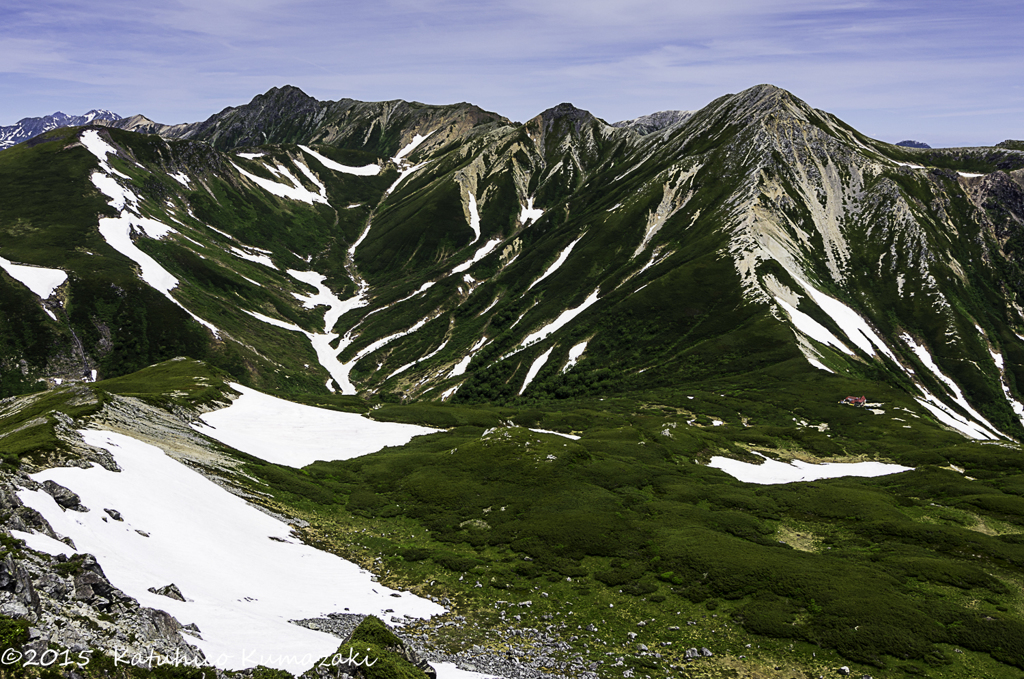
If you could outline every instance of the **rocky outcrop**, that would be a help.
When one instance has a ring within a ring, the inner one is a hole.
[[[58,540],[52,528],[37,512],[22,505],[16,494],[17,486],[45,489],[68,511],[85,511],[75,493],[52,482],[39,484],[22,475],[6,473],[0,475],[0,511],[6,519],[0,530],[0,538],[5,548],[0,558],[0,616],[26,620],[30,626],[29,648],[44,649],[52,645],[77,653],[88,650],[147,656],[151,653],[167,656],[201,656],[201,652],[187,643],[181,634],[182,625],[168,613],[143,606],[110,583],[98,561],[89,554],[53,555],[32,551],[10,535],[10,529],[41,533]]]

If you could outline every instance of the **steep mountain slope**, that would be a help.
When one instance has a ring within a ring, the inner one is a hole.
[[[13,125],[0,127],[0,150],[4,149],[30,139],[43,133],[57,128],[78,126],[107,121],[113,122],[120,120],[120,116],[107,110],[91,110],[80,116],[71,116],[59,111],[47,116],[31,118],[24,118]]]
[[[551,396],[654,387],[710,378],[755,381],[767,370],[801,381],[816,370],[897,385],[914,395],[931,417],[972,437],[999,439],[1021,435],[1019,330],[1017,242],[1024,154],[1011,150],[916,151],[875,142],[776,87],[760,86],[722,99],[652,135],[611,127],[586,112],[564,103],[519,126],[468,105],[430,107],[402,102],[317,102],[294,88],[279,88],[199,124],[158,129],[172,142],[115,131],[86,131],[0,156],[12,181],[5,197],[5,254],[12,263],[54,264],[71,273],[67,303],[44,302],[47,314],[68,313],[70,326],[48,321],[23,291],[25,328],[8,338],[7,380],[17,382],[17,360],[56,377],[55,356],[63,356],[64,375],[126,372],[173,353],[200,355],[266,384],[327,382],[331,389],[468,401]],[[67,203],[83,205],[67,235],[55,243],[56,228],[14,226],[49,220],[45,205],[27,205],[23,185],[59,157]],[[113,326],[137,343],[138,331],[111,318],[110,286],[91,281],[116,279],[135,315],[159,307],[158,317],[177,316],[174,330],[146,321],[150,341],[127,358]],[[272,145],[252,153],[218,151],[266,140]],[[328,286],[306,302],[298,298],[320,279]],[[89,215],[105,211],[100,238]],[[315,303],[331,307],[321,329],[319,318]],[[125,267],[129,259],[142,269],[142,281]],[[181,321],[185,309],[205,330]],[[76,293],[87,281],[96,298]]]

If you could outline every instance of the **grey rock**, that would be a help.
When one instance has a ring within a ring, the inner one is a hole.
[[[84,512],[89,511],[88,508],[83,506],[78,495],[65,487],[51,480],[43,481],[42,489],[54,499],[63,509]]]
[[[184,602],[185,598],[179,589],[173,582],[169,584],[159,588],[152,587],[148,588],[149,592]]]

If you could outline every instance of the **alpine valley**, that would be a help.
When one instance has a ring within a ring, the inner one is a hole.
[[[0,676],[88,677],[438,677],[579,678],[905,676],[1024,677],[1024,144],[933,150],[882,143],[772,85],[760,85],[691,111],[666,111],[613,125],[564,103],[520,124],[467,103],[317,101],[294,87],[277,88],[199,123],[168,125],[110,114],[47,131],[0,152],[0,543]]]

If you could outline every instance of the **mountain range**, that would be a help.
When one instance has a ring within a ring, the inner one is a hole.
[[[62,112],[58,111],[51,115],[41,117],[25,118],[10,126],[0,126],[0,150],[13,146],[45,132],[59,128],[86,125],[95,122],[120,120],[120,116],[110,111],[93,109],[80,116],[70,116]]]
[[[629,624],[634,637],[614,640],[621,663],[558,668],[570,676],[666,673],[695,661],[679,638],[699,649],[670,613],[732,620],[706,670],[765,669],[768,660],[746,661],[740,638],[763,642],[772,660],[811,672],[828,652],[848,663],[949,676],[977,670],[1007,677],[1024,666],[1019,598],[1022,523],[1020,445],[1024,432],[1024,285],[1024,151],[1007,141],[997,147],[934,149],[880,143],[776,86],[762,85],[717,99],[698,111],[667,111],[613,124],[564,102],[521,124],[468,103],[318,101],[294,87],[276,88],[200,122],[175,125],[93,111],[91,119],[25,119],[18,134],[60,125],[0,153],[0,397],[0,446],[14,487],[99,454],[68,431],[96,428],[139,434],[142,419],[179,422],[147,439],[171,452],[200,435],[204,452],[183,454],[189,463],[276,512],[308,521],[303,539],[379,570],[385,558],[397,583],[445,582],[434,599],[464,597],[486,628],[497,603],[448,575],[488,574],[494,596],[540,596],[531,589],[560,581],[595,631]],[[439,430],[366,457],[289,466],[193,427],[204,412],[226,408],[247,390]],[[785,473],[824,464],[874,463],[889,476],[763,486],[735,480],[737,462],[763,475],[781,461]],[[326,513],[388,537],[353,548]],[[596,663],[610,632],[565,644]],[[550,478],[524,457],[531,445],[551,459]],[[109,411],[127,397],[146,415],[126,419]],[[394,537],[412,526],[432,534],[425,543]],[[473,454],[456,468],[442,456],[459,450]],[[435,630],[426,636],[454,646],[461,637]],[[640,654],[628,643],[657,629]],[[827,571],[845,573],[844,588],[828,582]],[[611,623],[597,605],[626,616]],[[883,597],[889,614],[868,613]],[[515,505],[515,519],[493,518]]]

